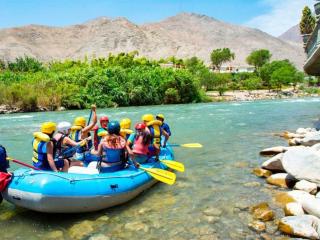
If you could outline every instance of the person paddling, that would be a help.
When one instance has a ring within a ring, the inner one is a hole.
[[[93,129],[97,122],[96,106],[92,104],[91,110],[93,114],[93,121],[86,126],[86,119],[83,117],[77,117],[74,121],[74,126],[72,126],[71,131],[71,139],[76,142],[79,142],[84,139],[89,137],[90,135],[90,131]],[[92,146],[92,141],[89,141],[87,145],[83,147],[77,149],[76,154],[76,160],[84,160],[85,158],[85,154]]]
[[[71,158],[72,158],[76,150],[75,146],[87,145],[86,144],[86,139],[79,143],[72,140],[69,136],[71,129],[71,124],[68,122],[60,122],[57,127],[57,131],[59,131],[54,135],[53,139],[54,138],[56,142],[57,152],[56,150],[55,160],[62,159],[67,159],[69,162],[70,166],[81,166],[84,164],[83,163],[79,161],[75,161],[71,162]]]
[[[149,153],[151,156],[155,156],[156,161],[160,160],[159,159],[160,150],[161,144],[161,139],[163,135],[165,137],[164,141],[162,145],[162,147],[166,147],[166,143],[169,138],[168,134],[165,130],[161,128],[162,122],[158,120],[154,120],[154,118],[152,114],[146,114],[142,116],[142,120],[146,125],[152,137],[151,145],[149,147]]]
[[[132,160],[135,166],[138,167],[140,163],[144,163],[147,162],[148,158],[148,153],[149,153],[148,149],[152,139],[152,137],[148,130],[146,130],[146,124],[144,123],[137,123],[135,126],[135,133],[131,134],[127,141],[126,147],[131,160]]]
[[[53,137],[53,135],[56,130],[56,124],[53,122],[46,122],[41,125],[41,134],[35,134],[34,133],[35,137],[32,142],[33,148],[33,159],[32,157],[34,167],[44,170],[57,172],[60,171],[67,172],[69,167],[69,162],[65,159],[55,159],[57,148],[57,141]]]

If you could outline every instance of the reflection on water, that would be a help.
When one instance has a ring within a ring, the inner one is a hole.
[[[186,167],[186,173],[177,173],[177,183],[172,186],[158,184],[132,201],[124,205],[94,213],[70,215],[60,214],[42,214],[15,207],[5,201],[0,206],[0,228],[6,230],[1,233],[1,239],[161,239],[255,239],[259,235],[247,227],[251,217],[247,210],[249,206],[264,201],[272,202],[273,188],[251,174],[251,169],[259,165],[263,161],[258,155],[259,150],[266,147],[285,144],[280,138],[274,137],[272,133],[284,130],[294,130],[301,126],[310,126],[313,120],[318,118],[319,99],[301,99],[297,100],[270,101],[235,103],[201,104],[137,107],[98,110],[98,115],[107,114],[112,120],[130,116],[135,123],[145,112],[163,113],[173,130],[173,136],[171,142],[178,143],[200,142],[205,146],[200,149],[175,148],[176,160],[183,162]],[[72,121],[75,116],[88,115],[88,111],[69,111],[41,113],[4,115],[0,116],[0,143],[6,146],[10,156],[31,163],[31,142],[32,132],[37,130],[41,122],[50,120],[59,121],[65,120]],[[274,229],[274,224],[268,223],[267,229]],[[281,217],[282,212],[276,212],[277,217]],[[245,183],[259,182],[253,184],[245,185]],[[12,169],[19,167],[12,164]]]

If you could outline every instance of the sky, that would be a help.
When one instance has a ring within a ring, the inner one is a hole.
[[[4,28],[20,26],[31,24],[37,24],[53,26],[65,26],[75,24],[80,24],[87,21],[101,16],[112,17],[124,17],[137,24],[141,24],[159,21],[182,12],[190,12],[202,14],[230,23],[242,25],[257,28],[274,36],[278,36],[299,22],[302,10],[305,5],[313,6],[314,0],[0,0],[0,28]]]

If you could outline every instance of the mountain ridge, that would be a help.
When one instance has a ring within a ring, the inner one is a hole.
[[[123,17],[112,18],[101,17],[87,21],[81,24],[76,24],[63,27],[57,27],[31,24],[23,27],[0,29],[0,59],[12,61],[17,57],[26,55],[38,58],[43,61],[60,60],[68,58],[77,59],[82,59],[86,56],[93,57],[107,56],[110,52],[114,53],[127,52],[137,50],[140,55],[153,59],[158,59],[173,56],[180,58],[189,58],[195,55],[209,64],[211,50],[218,48],[229,47],[236,55],[235,60],[229,65],[238,66],[247,66],[245,60],[251,51],[263,48],[270,50],[274,59],[288,59],[301,69],[305,58],[303,48],[274,37],[260,30],[228,23],[204,15],[192,13],[181,13],[158,22],[138,25]]]

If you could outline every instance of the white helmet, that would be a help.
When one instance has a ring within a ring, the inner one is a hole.
[[[61,122],[57,125],[57,129],[59,133],[60,132],[64,134],[67,134],[68,132],[71,128],[71,123],[67,122],[63,121],[65,122]]]

